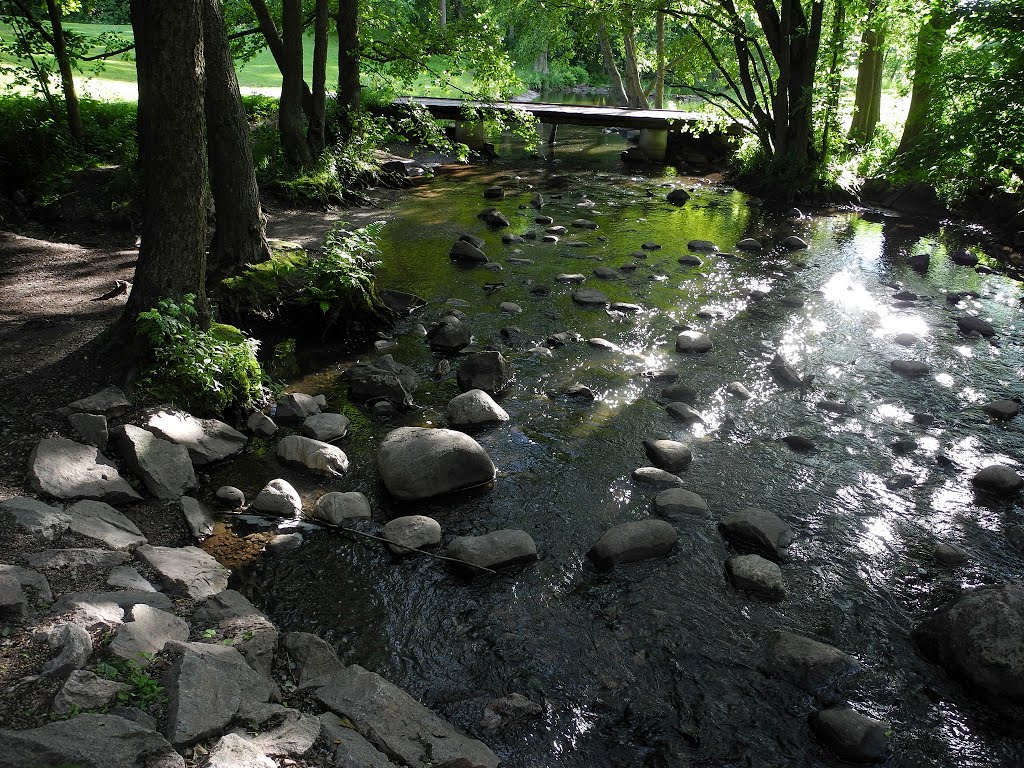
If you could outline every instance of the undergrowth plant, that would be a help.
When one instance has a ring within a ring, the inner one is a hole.
[[[224,280],[222,284],[233,305],[244,308],[245,313],[288,324],[297,309],[315,308],[323,319],[322,327],[329,328],[349,315],[363,316],[375,315],[381,306],[374,282],[374,270],[378,264],[377,239],[385,222],[375,222],[361,229],[349,230],[340,221],[327,234],[320,254],[301,250],[274,250],[270,259],[261,263],[248,265],[241,274]]]
[[[164,298],[152,309],[139,315],[137,321],[137,331],[149,346],[149,361],[143,372],[140,384],[153,395],[194,412],[221,414],[229,407],[247,408],[262,395],[262,371],[256,356],[259,343],[232,326],[215,324],[206,329],[201,327],[195,304],[195,295],[188,294],[178,299]]]

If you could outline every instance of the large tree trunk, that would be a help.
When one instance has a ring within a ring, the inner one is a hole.
[[[339,0],[337,22],[339,48],[338,53],[339,82],[338,91],[339,106],[348,114],[360,109],[360,76],[358,28],[359,0]]]
[[[947,13],[937,4],[928,18],[921,26],[917,39],[914,64],[914,73],[911,100],[900,144],[898,150],[898,154],[904,154],[915,148],[925,131],[928,124],[934,93],[936,89],[939,66],[947,32],[952,24],[953,16]]]
[[[826,86],[825,106],[822,131],[821,153],[822,161],[826,162],[831,150],[832,134],[839,129],[839,111],[842,81],[842,63],[845,58],[846,47],[844,42],[846,38],[843,32],[846,13],[844,0],[835,0],[833,12],[833,17],[828,49],[828,58],[829,64],[825,80]]]
[[[611,81],[611,99],[618,106],[627,106],[629,102],[622,78],[615,61],[614,54],[604,20],[600,19],[598,23],[598,37],[606,71]]]
[[[656,20],[656,49],[657,65],[655,77],[654,100],[654,105],[656,109],[664,109],[665,81],[666,64],[665,59],[665,13],[658,10]]]
[[[303,32],[301,0],[282,0],[282,37],[283,47],[281,96],[279,102],[279,132],[286,160],[292,167],[303,168],[312,166],[313,158],[306,141],[304,119],[302,107],[303,67]]]
[[[283,75],[285,66],[284,61],[284,45],[282,39],[269,8],[264,0],[250,0],[250,4],[257,19],[258,25],[279,70]],[[308,119],[312,112],[312,92],[303,79],[302,86],[303,93],[302,100],[302,108]]]
[[[884,49],[886,33],[884,25],[878,23],[876,18],[869,17],[868,22],[869,26],[863,32],[861,41],[862,47],[859,59],[853,116],[849,133],[850,140],[857,143],[867,143],[873,139],[880,117]],[[872,14],[876,11],[877,3],[873,3],[869,9]]]
[[[58,65],[66,107],[68,121],[69,133],[75,141],[81,141],[84,137],[78,99],[75,87],[72,65],[67,50],[63,31],[61,10],[56,0],[47,0],[47,9],[52,31],[54,54]]]
[[[634,31],[630,17],[622,20],[623,28],[623,35],[625,54],[626,89],[629,101],[629,106],[636,109],[647,109],[649,105],[645,91],[640,79],[637,58],[637,49]]]
[[[447,4],[446,0],[439,0],[439,26],[441,30],[445,30],[447,26]]]
[[[139,89],[138,116],[143,177],[143,216],[140,248],[133,288],[124,312],[129,324],[141,312],[153,307],[160,298],[195,294],[202,316],[206,315],[205,303],[207,184],[206,126],[203,99],[205,75],[201,0],[132,0],[131,9],[136,45],[137,76]]]
[[[307,140],[313,157],[317,158],[324,153],[326,142],[326,71],[328,48],[328,34],[330,17],[328,0],[316,0],[315,9],[314,38],[314,48],[312,66],[312,94],[313,100],[307,135]]]
[[[221,0],[203,0],[203,28],[206,71],[205,112],[207,128],[210,183],[215,207],[215,229],[209,255],[207,273],[211,284],[238,271],[247,264],[266,260],[270,256],[254,170],[247,123],[222,14]]]

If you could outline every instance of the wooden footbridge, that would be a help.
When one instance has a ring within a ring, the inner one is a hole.
[[[551,126],[546,139],[550,145],[554,143],[558,125],[571,125],[636,129],[640,130],[640,146],[651,158],[660,155],[663,159],[668,131],[680,131],[717,122],[713,115],[678,110],[629,108],[536,102],[503,102],[493,103],[450,98],[414,97],[402,97],[394,102],[396,106],[413,102],[427,108],[434,118],[455,121],[460,140],[470,143],[477,133],[482,141],[482,125],[471,120],[466,114],[478,109],[505,111],[511,114],[525,112],[536,118],[541,124]],[[718,130],[734,133],[736,129],[718,120]]]

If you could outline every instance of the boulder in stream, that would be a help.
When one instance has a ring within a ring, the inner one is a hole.
[[[609,568],[618,565],[667,555],[676,546],[677,530],[665,520],[645,519],[621,524],[613,527],[604,533],[599,540],[588,552],[588,556],[598,568]]]
[[[346,374],[349,387],[349,399],[357,403],[366,403],[387,400],[397,407],[402,408],[410,406],[413,401],[412,393],[416,390],[419,384],[419,377],[413,369],[395,361],[392,355],[385,355],[378,359],[353,365]]]
[[[1024,486],[1024,479],[1013,469],[1004,465],[989,465],[978,471],[972,478],[972,484],[976,489],[1000,496],[1008,497],[1015,496]]]
[[[496,473],[494,465],[484,448],[476,441],[464,433],[452,430],[414,427],[402,427],[391,432],[384,438],[377,455],[377,467],[384,485],[392,495],[401,500],[420,500],[450,492],[482,485],[494,480]]]
[[[357,492],[328,492],[318,499],[311,515],[313,519],[320,520],[333,525],[344,525],[349,519],[369,519],[372,513],[368,499],[364,494]]]
[[[725,565],[726,571],[735,588],[741,590],[753,592],[771,600],[781,600],[785,598],[786,592],[781,570],[777,564],[757,554],[733,556],[727,560]]]
[[[441,525],[432,518],[421,515],[411,515],[397,518],[389,522],[384,526],[382,534],[389,542],[388,546],[391,551],[398,555],[406,555],[419,548],[437,546],[441,541]]]
[[[461,319],[448,313],[440,319],[428,332],[427,337],[432,351],[444,354],[455,354],[470,344],[472,339],[471,333],[468,327]]]
[[[853,763],[870,764],[882,762],[889,754],[889,725],[847,707],[821,709],[808,717],[811,729],[819,740],[831,751],[842,759]]]
[[[705,353],[712,349],[713,345],[709,336],[702,332],[688,330],[690,331],[684,331],[677,336],[676,343],[676,351],[683,353]]]
[[[784,679],[810,693],[814,693],[828,685],[841,676],[857,670],[862,666],[857,660],[834,647],[801,635],[783,631],[772,633],[765,652],[766,671],[772,676]]]
[[[320,441],[298,435],[288,435],[278,443],[276,454],[278,461],[283,465],[303,468],[330,477],[337,477],[346,474],[350,466],[347,455],[339,447]]]
[[[511,365],[499,351],[482,351],[466,357],[460,365],[457,372],[457,379],[460,390],[467,392],[471,390],[482,390],[492,395],[501,393],[508,387],[513,378],[513,370]]]
[[[537,549],[534,541],[528,533],[521,530],[504,529],[477,536],[464,536],[455,538],[448,546],[445,555],[468,563],[472,565],[493,569],[503,568],[537,559]]]
[[[687,468],[693,459],[691,448],[685,444],[674,440],[658,439],[646,439],[643,444],[647,456],[655,466],[669,472],[676,473]]]
[[[448,403],[447,409],[448,421],[453,427],[473,427],[504,422],[509,420],[509,414],[495,402],[488,393],[481,389],[472,389],[457,396]]]
[[[780,518],[771,512],[751,507],[728,515],[720,520],[718,526],[721,533],[728,539],[742,546],[751,548],[774,560],[785,560],[788,555],[788,547],[795,540],[795,536],[789,526]]]

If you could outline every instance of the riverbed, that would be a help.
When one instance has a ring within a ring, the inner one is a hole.
[[[795,218],[715,180],[676,177],[670,169],[626,167],[617,159],[626,142],[616,133],[562,127],[558,146],[533,154],[505,144],[491,165],[444,168],[401,200],[382,233],[379,286],[418,294],[428,305],[395,326],[393,347],[361,358],[390,354],[420,375],[414,408],[383,424],[348,402],[343,373],[355,361],[300,348],[301,373],[287,389],[324,395],[352,420],[352,434],[339,443],[353,463],[350,475],[331,483],[277,466],[260,440],[212,481],[240,486],[250,498],[275,476],[290,480],[309,504],[328,490],[358,490],[369,496],[377,523],[405,514],[429,514],[442,524],[445,539],[504,528],[525,529],[538,544],[539,562],[496,575],[469,579],[426,557],[395,558],[377,544],[310,529],[301,548],[280,557],[256,556],[234,574],[233,583],[285,629],[315,632],[332,643],[343,660],[381,673],[493,748],[509,766],[725,766],[842,765],[814,740],[805,718],[823,703],[772,675],[763,654],[772,630],[791,630],[831,644],[855,656],[864,667],[826,696],[891,724],[894,766],[978,767],[1024,765],[1024,748],[1008,722],[916,654],[908,636],[913,624],[966,587],[1019,579],[1024,559],[1003,534],[1022,517],[1019,505],[976,497],[969,481],[974,471],[992,462],[1018,466],[1024,442],[1019,420],[994,422],[979,405],[1021,393],[1021,284],[994,272],[981,249],[982,271],[952,264],[953,251],[978,244],[977,231],[875,211],[831,210]],[[445,426],[445,404],[459,392],[453,374],[434,376],[438,360],[417,330],[455,307],[466,313],[476,350],[494,345],[514,364],[515,382],[499,400],[510,422],[474,434],[499,468],[494,488],[410,505],[389,499],[375,472],[374,449],[395,425]],[[598,572],[585,552],[610,526],[651,516],[655,489],[632,481],[631,471],[648,464],[641,441],[652,436],[690,443],[695,458],[681,478],[710,504],[711,518],[686,520],[671,556]],[[732,588],[722,567],[733,551],[716,530],[717,518],[752,505],[783,516],[798,536],[783,571],[788,597],[773,603]],[[479,724],[485,704],[513,692],[544,705],[544,718],[489,732]],[[558,273],[580,273],[612,301],[638,304],[639,312],[613,312],[576,305]],[[666,414],[659,393],[673,381],[693,387],[703,423],[686,426]],[[477,235],[500,270],[459,268],[447,256],[461,233]],[[575,342],[544,356],[528,351],[562,330],[608,340],[615,350]],[[706,331],[715,345],[707,355],[679,355],[673,342],[684,326]],[[809,383],[803,388],[781,388],[767,366],[780,353]],[[956,318],[977,313],[995,326],[998,336],[968,338],[957,331]],[[940,542],[960,547],[968,559],[960,566],[941,565],[931,554]],[[911,380],[889,369],[893,359],[923,360],[930,374]],[[476,214],[493,204],[512,221],[508,230],[491,230]],[[539,214],[569,228],[555,243],[543,242]],[[796,453],[778,439],[794,433],[811,439],[816,450]],[[680,208],[665,201],[672,187],[689,189],[692,198]],[[593,402],[563,395],[575,383],[593,390]],[[760,252],[736,250],[738,241],[752,236],[767,246]],[[913,271],[909,258],[931,253],[927,273]],[[690,240],[712,241],[720,252],[691,252]],[[482,191],[493,184],[506,189],[502,200],[485,201]],[[533,232],[538,239],[502,244],[501,235]],[[752,394],[744,401],[725,391],[736,380]],[[890,490],[885,481],[909,474],[913,486]],[[790,234],[806,240],[806,251],[781,247]],[[825,400],[848,406],[841,415],[817,407]],[[597,223],[595,231],[569,226],[581,217]],[[500,312],[502,301],[520,305],[522,315]],[[908,348],[893,341],[906,332],[917,338]],[[593,274],[601,266],[616,271],[610,280]],[[951,304],[950,292],[973,294]]]

